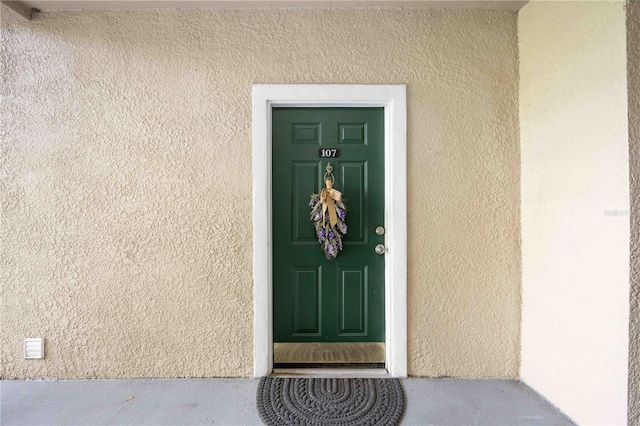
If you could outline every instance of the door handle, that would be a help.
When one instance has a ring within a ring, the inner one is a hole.
[[[384,245],[383,244],[379,244],[375,246],[375,251],[378,255],[382,255],[385,253],[386,249]]]

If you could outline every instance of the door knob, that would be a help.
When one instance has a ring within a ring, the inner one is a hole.
[[[379,244],[375,246],[375,252],[380,255],[384,254],[386,250],[384,245],[383,244]]]

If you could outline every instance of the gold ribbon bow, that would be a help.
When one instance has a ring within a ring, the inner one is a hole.
[[[329,214],[330,223],[332,228],[337,224],[338,220],[337,214],[336,212],[335,201],[341,201],[343,195],[338,191],[332,188],[332,180],[325,180],[326,188],[321,191],[320,197],[320,201],[322,205],[323,224],[325,220],[327,210]]]

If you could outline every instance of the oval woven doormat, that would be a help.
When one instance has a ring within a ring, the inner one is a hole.
[[[264,423],[269,426],[282,425],[352,426],[357,425],[397,425],[402,416],[404,408],[404,396],[399,379],[359,378],[295,378],[267,377],[260,380],[257,393],[257,403],[259,415]]]

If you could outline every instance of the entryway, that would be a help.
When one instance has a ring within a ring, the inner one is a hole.
[[[384,366],[385,321],[384,314],[385,264],[384,189],[384,108],[332,108],[273,108],[272,115],[273,324],[275,367],[308,367],[328,364],[332,366]],[[325,197],[320,201],[322,189]]]
[[[406,314],[406,90],[404,85],[254,85],[253,98],[254,270],[254,376],[263,376],[272,373],[276,352],[285,344],[283,353],[312,354],[309,359],[331,359],[356,365],[359,358],[351,354],[362,344],[375,344],[373,354],[385,353],[371,364],[383,365],[392,377],[405,377],[407,373]],[[309,196],[320,190],[329,161],[333,168],[336,186],[348,200],[349,231],[344,241],[344,249],[333,262],[323,261],[323,254],[309,220]],[[320,120],[312,116],[293,118],[280,131],[274,124],[279,114],[329,114]],[[336,151],[321,153],[318,138],[334,139]],[[275,147],[281,137],[288,142],[289,148]],[[382,149],[372,154],[365,152],[377,143]],[[374,188],[380,195],[367,196]],[[379,244],[382,248],[381,255],[374,251]],[[319,343],[335,345],[322,347],[315,349]],[[301,157],[290,157],[287,150]],[[357,114],[375,114],[369,118]],[[345,348],[335,344],[354,345]],[[374,134],[378,141],[372,142]]]

